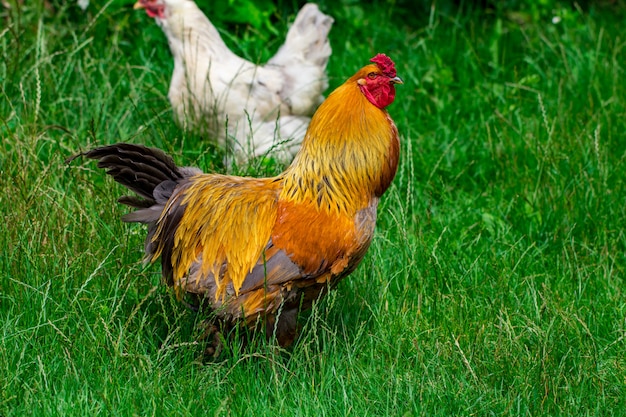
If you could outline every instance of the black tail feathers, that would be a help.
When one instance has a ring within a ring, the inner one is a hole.
[[[123,185],[141,197],[127,196],[121,197],[118,201],[123,204],[138,208],[146,208],[152,206],[159,200],[170,198],[159,191],[164,189],[172,190],[179,181],[194,174],[199,173],[199,170],[177,167],[172,158],[159,149],[125,143],[117,143],[117,144],[96,148],[86,152],[75,155],[67,159],[66,164],[81,156],[97,160],[99,168],[105,169],[107,174],[111,175],[115,181]]]

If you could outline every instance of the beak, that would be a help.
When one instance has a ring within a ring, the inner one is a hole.
[[[133,7],[134,10],[143,9],[145,9],[145,5],[144,5],[142,0],[140,0],[136,2]]]
[[[403,80],[399,77],[396,76],[396,77],[390,79],[390,82],[393,84],[403,84]]]

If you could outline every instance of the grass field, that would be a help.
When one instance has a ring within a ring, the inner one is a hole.
[[[405,82],[389,110],[401,133],[402,151],[399,173],[381,204],[376,237],[363,264],[311,313],[295,346],[283,352],[256,336],[245,347],[235,337],[216,360],[205,360],[197,326],[203,318],[183,307],[159,281],[159,266],[142,267],[144,228],[118,220],[127,210],[114,202],[123,191],[90,163],[63,164],[66,157],[92,145],[126,141],[164,148],[181,164],[221,171],[215,148],[175,127],[166,96],[172,64],[163,34],[148,18],[121,1],[93,1],[87,13],[66,5],[51,13],[36,2],[6,10],[0,3],[0,351],[0,416],[121,416],[260,415],[275,416],[626,415],[626,188],[626,44],[624,8],[558,8],[559,23],[542,14],[527,23],[482,9],[411,7],[382,2],[360,7],[351,2],[327,2],[324,9],[335,16],[329,72],[333,89],[377,52],[390,54]],[[240,26],[223,31],[234,51],[252,59],[266,59],[279,45],[282,37]],[[277,168],[262,164],[248,169],[261,176]],[[282,34],[286,23],[275,23]]]

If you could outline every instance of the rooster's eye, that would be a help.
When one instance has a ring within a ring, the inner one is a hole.
[[[378,74],[374,72],[372,72],[368,74],[368,78],[370,79],[374,79],[377,78]]]

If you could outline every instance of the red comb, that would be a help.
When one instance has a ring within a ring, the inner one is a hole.
[[[378,66],[385,76],[392,78],[396,76],[396,71],[394,62],[390,58],[384,54],[379,53],[369,61],[374,63]]]

